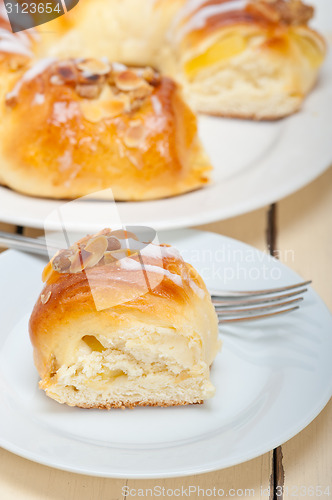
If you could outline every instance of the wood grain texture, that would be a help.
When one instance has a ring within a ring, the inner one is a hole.
[[[312,279],[314,288],[332,311],[332,168],[309,186],[281,201],[278,205],[278,247],[280,251],[280,260],[288,265],[306,279]],[[285,472],[284,499],[305,498],[318,498],[319,496],[310,496],[308,488],[320,486],[324,489],[330,485],[330,497],[332,493],[332,400],[323,411],[306,429],[282,446],[283,460],[283,465]],[[299,491],[300,486],[304,487],[301,498]],[[328,498],[326,495],[320,498]]]
[[[310,185],[278,203],[278,247],[280,251],[280,260],[307,279],[313,279],[313,287],[320,295],[332,311],[332,190],[332,166],[328,171]]]
[[[266,207],[237,217],[204,225],[198,226],[195,228],[198,229],[218,233],[228,237],[242,241],[263,251],[266,251],[266,240],[265,236],[266,228],[266,222],[268,207]]]
[[[16,231],[16,226],[5,223],[0,222],[0,231],[3,231],[11,233],[15,233]],[[0,248],[0,253],[4,251],[7,248],[1,247]]]
[[[8,452],[0,449],[0,496],[1,500],[117,500],[122,498],[122,493],[121,488],[126,481],[122,480],[108,479],[79,475],[54,469],[26,460]]]
[[[215,491],[222,490],[228,497],[232,496],[236,498],[245,497],[245,490],[247,490],[246,497],[253,499],[268,499],[267,493],[262,497],[262,491],[267,492],[272,468],[272,453],[268,453],[258,458],[237,466],[214,472],[189,477],[158,480],[131,480],[127,482],[128,488],[135,490],[140,488],[147,489],[152,489],[157,485],[166,490],[174,490],[178,489],[181,493],[182,488],[188,492],[190,486],[192,489],[191,499],[203,498],[202,491],[213,490],[215,487]],[[135,497],[129,494],[126,500],[131,500]],[[186,496],[182,494],[182,499]]]

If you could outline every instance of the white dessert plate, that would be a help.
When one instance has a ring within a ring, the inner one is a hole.
[[[117,203],[117,208],[123,225],[145,225],[160,229],[169,229],[196,225],[231,217],[253,210],[278,200],[301,188],[321,174],[332,162],[332,144],[331,140],[332,120],[332,55],[331,50],[321,72],[318,85],[306,100],[302,110],[293,116],[276,122],[255,122],[205,117],[200,117],[199,124],[201,137],[214,167],[213,184],[204,189],[177,197],[147,202],[127,202]],[[64,202],[27,197],[0,186],[0,220],[21,225],[42,228],[48,214],[58,208]],[[325,0],[311,0],[317,9],[313,25],[326,35],[332,45],[332,2]],[[89,202],[88,209],[92,219],[99,222],[104,227],[109,226],[107,206],[102,201]],[[92,223],[88,225],[86,220],[78,209],[67,221],[67,228],[74,230],[80,229],[92,231],[96,229]],[[53,228],[60,229],[59,225]]]
[[[325,406],[332,394],[332,366],[330,360],[332,345],[332,318],[324,303],[312,289],[308,291],[300,309],[290,314],[263,321],[222,327],[223,348],[213,363],[211,377],[216,389],[216,396],[202,405],[165,408],[138,408],[131,410],[87,410],[61,405],[50,399],[38,387],[38,376],[33,363],[28,333],[28,318],[41,288],[40,274],[45,263],[41,258],[8,251],[0,255],[0,270],[3,285],[0,290],[0,315],[2,320],[0,334],[0,445],[14,453],[43,464],[78,473],[107,477],[148,478],[182,476],[206,472],[234,465],[265,453],[289,439],[309,424]],[[242,243],[216,234],[186,230],[159,233],[159,240],[177,245],[185,258],[199,270],[209,287],[220,289],[258,289],[295,283],[302,278],[276,260]]]

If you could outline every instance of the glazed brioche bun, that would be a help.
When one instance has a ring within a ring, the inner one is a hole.
[[[192,267],[183,261],[177,250],[167,245],[148,244],[139,254],[132,253],[118,261],[125,235],[105,230],[98,234],[85,238],[71,248],[56,255],[44,270],[45,285],[30,317],[30,335],[34,350],[35,363],[41,379],[40,385],[47,395],[60,403],[87,408],[111,408],[141,406],[167,406],[200,403],[214,395],[214,388],[209,379],[209,369],[219,349],[217,317],[209,295],[202,279]]]
[[[165,62],[165,70],[171,74],[176,74],[183,85],[185,95],[195,110],[214,115],[258,119],[276,119],[293,113],[300,108],[305,97],[315,84],[326,50],[325,42],[319,34],[309,28],[307,24],[313,14],[313,9],[296,0],[261,0],[241,1],[227,0],[223,1],[212,1],[188,2],[182,13],[173,27],[172,36],[173,52]]]
[[[64,16],[47,23],[47,30],[40,29],[41,41],[39,52],[40,56],[73,57],[108,57],[109,59],[132,65],[148,65],[157,66],[161,48],[165,38],[165,34],[175,13],[184,4],[184,0],[84,0]]]
[[[189,191],[205,185],[209,179],[210,163],[198,139],[196,119],[193,113],[185,103],[178,85],[169,78],[163,77],[150,68],[128,68],[123,65],[110,63],[107,59],[76,59],[62,60],[46,58],[33,65],[13,87],[7,95],[2,124],[2,134],[0,174],[4,184],[24,194],[54,198],[75,198],[111,187],[115,200],[143,200],[166,197]]]

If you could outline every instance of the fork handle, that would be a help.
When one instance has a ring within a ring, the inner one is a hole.
[[[13,234],[1,231],[0,232],[0,247],[10,248],[12,249],[24,251],[30,253],[46,256],[49,256],[49,251],[58,251],[60,248],[46,246],[45,240],[26,237],[21,235]]]

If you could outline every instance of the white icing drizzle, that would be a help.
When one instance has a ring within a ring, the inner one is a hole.
[[[31,42],[30,37],[37,38],[36,34],[34,30],[30,30],[27,32],[23,32],[13,33],[8,29],[4,28],[0,28],[0,52],[13,53],[23,55],[30,57],[34,56],[33,55],[31,49]],[[10,24],[7,12],[5,6],[2,1],[0,4],[0,17],[7,23],[9,29]]]
[[[202,300],[205,296],[206,292],[202,289],[191,279],[189,281],[190,288],[191,287],[195,294],[199,296]]]
[[[182,260],[182,258],[179,251],[176,248],[172,247],[161,246],[153,245],[148,245],[150,246],[146,247],[146,251],[151,252],[151,250],[154,251],[153,248],[157,248],[160,250],[163,257],[168,257]]]
[[[127,238],[129,239],[120,240],[121,248],[125,250],[129,248],[132,250],[136,250],[140,252],[142,256],[146,257],[157,258],[169,258],[182,259],[182,258],[179,252],[176,248],[172,247],[161,246],[157,244],[152,243],[146,244],[131,238]]]
[[[58,157],[57,162],[58,160],[60,172],[61,171],[64,171],[71,167],[73,163],[72,153],[70,150],[66,150],[62,156]]]
[[[177,29],[177,32],[175,36],[175,41],[180,42],[182,38],[190,32],[204,27],[208,18],[229,11],[243,9],[247,4],[249,0],[228,0],[227,2],[215,5],[210,5],[203,7],[193,14],[183,26]],[[176,28],[180,21],[193,11],[200,5],[205,2],[202,0],[193,0],[182,10],[179,18],[174,26]],[[184,13],[185,9],[187,13]]]
[[[55,125],[59,126],[64,123],[73,118],[78,114],[78,106],[76,102],[63,102],[59,101],[54,103],[53,110],[53,120],[52,120]]]
[[[183,286],[183,281],[181,276],[159,266],[147,264],[145,262],[141,263],[129,257],[120,260],[119,262],[122,269],[130,271],[143,271],[154,273],[161,274],[173,281],[177,286]],[[144,257],[160,258],[165,257],[173,257],[182,259],[177,249],[170,247],[164,247],[152,244],[151,244],[142,249],[141,254]],[[190,277],[188,280],[190,287],[193,291],[200,299],[204,299],[206,292],[196,284]]]
[[[8,22],[9,22],[8,17],[8,16],[4,3],[1,2],[0,5],[0,17],[4,19]]]
[[[40,60],[33,65],[23,76],[17,83],[11,92],[8,93],[6,97],[8,99],[15,99],[18,95],[23,84],[28,81],[32,80],[40,74],[55,61],[55,58],[46,58]]]
[[[17,37],[1,27],[0,32],[0,52],[3,52],[24,55],[30,57],[33,55],[29,47],[30,45],[29,41],[26,36],[24,39],[21,37]]]
[[[140,270],[145,270],[148,274],[149,272],[153,273],[162,274],[174,282],[178,286],[182,286],[183,284],[181,276],[173,273],[161,267],[143,263],[143,265],[139,262],[130,258],[126,258],[119,261],[122,269],[127,270],[131,270],[135,271]]]
[[[121,63],[117,62],[113,62],[112,65],[112,70],[118,72],[126,71],[128,68],[127,66]]]
[[[32,103],[32,105],[40,105],[44,104],[45,100],[45,95],[40,93],[36,93],[34,99]]]
[[[151,100],[155,114],[158,115],[162,115],[163,110],[162,105],[160,101],[156,95],[152,95],[151,98]]]

